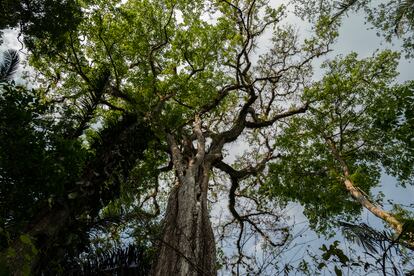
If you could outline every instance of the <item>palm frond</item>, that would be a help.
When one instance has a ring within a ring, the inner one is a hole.
[[[373,253],[379,253],[379,251],[383,250],[384,244],[387,242],[392,242],[392,240],[386,232],[382,232],[378,231],[363,223],[359,225],[352,224],[345,222],[340,222],[340,224],[343,228],[343,231],[346,237],[347,237],[354,242],[361,246],[367,251]]]
[[[82,259],[76,259],[66,264],[65,270],[68,275],[143,275],[148,275],[151,267],[152,259],[145,247],[132,244],[125,248],[116,248],[104,251],[104,252],[92,254]]]
[[[341,1],[338,1],[334,2],[334,5],[337,10],[342,13],[346,12],[353,7],[358,6],[358,0],[345,0]]]
[[[3,61],[0,65],[0,82],[4,82],[9,81],[12,79],[13,75],[17,70],[20,61],[18,53],[16,50],[15,50],[10,49],[3,53]]]

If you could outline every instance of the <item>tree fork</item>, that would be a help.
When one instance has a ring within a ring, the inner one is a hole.
[[[216,275],[216,253],[214,236],[209,216],[207,202],[209,175],[212,166],[206,155],[205,148],[205,141],[201,129],[201,123],[200,118],[196,116],[194,127],[194,133],[197,138],[197,151],[196,155],[188,156],[193,150],[187,148],[182,151],[179,149],[176,141],[172,135],[167,134],[167,139],[170,147],[171,155],[177,177],[177,181],[170,194],[165,217],[163,233],[160,242],[160,247],[158,257],[151,274],[155,276],[174,275]],[[192,143],[188,143],[185,147],[192,147]],[[181,152],[188,153],[185,155]]]

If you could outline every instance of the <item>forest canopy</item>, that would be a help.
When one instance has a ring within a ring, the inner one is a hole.
[[[306,275],[354,273],[393,275],[413,273],[414,227],[413,205],[385,201],[381,185],[388,191],[395,185],[411,192],[414,181],[414,81],[397,81],[401,57],[413,58],[413,1],[390,1],[386,4],[369,1],[311,1],[213,0],[128,1],[112,0],[52,1],[44,0],[6,1],[0,3],[5,16],[0,19],[2,32],[15,32],[22,48],[4,50],[0,68],[0,275],[95,275],[103,273],[145,275],[214,275],[221,274],[250,275],[302,274]],[[386,41],[402,41],[401,46],[374,52],[368,57],[361,57],[355,52],[334,56],[344,18],[351,13],[365,17]],[[304,250],[301,261],[292,262],[292,252],[302,243],[307,232],[320,236],[317,248]],[[302,231],[289,214],[290,206],[302,206],[307,226]],[[362,216],[368,213],[384,225],[367,225]],[[292,15],[302,18],[306,31],[291,23]],[[384,175],[393,177],[393,183],[381,183]],[[313,76],[317,69],[324,73],[319,80]],[[17,69],[24,66],[26,73],[19,76]]]

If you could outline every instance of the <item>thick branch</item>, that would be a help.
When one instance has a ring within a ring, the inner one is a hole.
[[[335,158],[341,165],[344,177],[343,182],[347,191],[351,194],[351,196],[374,215],[388,223],[398,234],[402,233],[403,229],[403,224],[395,217],[391,214],[383,210],[379,207],[373,204],[364,194],[361,190],[356,187],[350,177],[350,171],[348,166],[346,162],[342,157],[339,151],[338,151],[334,142],[331,138],[325,137],[325,140]]]
[[[244,222],[248,223],[271,245],[275,247],[282,245],[287,241],[287,237],[279,243],[274,243],[266,233],[265,233],[251,220],[249,215],[245,215],[241,216],[237,211],[235,207],[236,203],[236,191],[239,187],[239,181],[256,174],[263,170],[268,160],[272,159],[272,153],[269,153],[263,160],[253,167],[249,166],[241,170],[235,170],[234,168],[222,161],[218,161],[213,165],[217,168],[227,173],[230,177],[231,181],[231,185],[229,193],[229,205],[228,205],[230,212],[233,216],[238,222],[240,226],[240,231],[237,243],[239,254],[241,254],[241,240],[244,228]]]
[[[257,96],[252,92],[248,100],[241,109],[237,118],[230,129],[229,130],[219,134],[215,139],[214,139],[216,143],[215,144],[216,149],[213,150],[221,150],[224,144],[227,143],[235,141],[240,135],[243,131],[245,127],[246,118],[249,112],[250,108],[257,98]]]
[[[167,141],[169,145],[171,152],[171,156],[173,163],[174,166],[180,180],[180,181],[184,181],[184,173],[185,169],[183,166],[183,158],[180,150],[179,149],[175,139],[171,134],[167,133],[166,135],[167,137]]]

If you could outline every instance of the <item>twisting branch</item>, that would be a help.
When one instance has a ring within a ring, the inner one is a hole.
[[[154,54],[168,44],[169,40],[170,40],[168,35],[167,28],[169,24],[170,24],[173,17],[175,5],[174,4],[171,8],[168,19],[166,23],[162,28],[163,30],[164,40],[160,43],[151,47],[151,50],[149,54],[149,60],[151,68],[152,73],[155,80],[157,73],[156,67],[154,61]]]
[[[184,58],[186,61],[190,66],[192,70],[188,77],[187,76],[187,80],[190,80],[196,73],[201,72],[205,70],[205,58],[203,61],[203,67],[199,68],[195,68],[193,64],[191,62],[188,57],[188,54],[186,50],[184,53]]]
[[[307,108],[308,110],[309,103],[305,103],[305,104],[297,108],[286,111],[273,116],[273,118],[269,120],[259,120],[257,114],[253,112],[255,111],[249,110],[249,112],[254,120],[253,122],[247,121],[245,122],[245,126],[248,128],[261,128],[273,125],[276,121],[287,117],[306,112]]]
[[[76,51],[74,45],[73,35],[71,32],[69,36],[70,38],[70,47],[75,60],[75,63],[71,63],[75,70],[82,78],[87,84],[91,84],[91,82],[87,75],[85,73],[82,68],[82,65],[79,59]]]
[[[119,87],[120,83],[120,78],[114,60],[112,56],[112,49],[115,44],[115,41],[109,48],[106,42],[102,36],[103,28],[102,26],[103,20],[101,16],[99,16],[100,25],[98,35],[99,38],[103,44],[106,52],[108,56],[112,67],[114,71],[116,82],[116,86]]]
[[[239,250],[239,256],[243,256],[242,255],[241,241],[244,229],[244,222],[248,223],[271,245],[275,247],[283,245],[286,241],[287,237],[279,243],[273,242],[268,235],[261,230],[250,218],[251,216],[256,215],[264,214],[267,212],[260,212],[256,214],[244,215],[243,216],[238,213],[235,206],[236,204],[236,199],[237,195],[236,192],[239,187],[239,182],[244,179],[248,178],[250,176],[255,175],[264,170],[265,166],[269,160],[276,158],[279,156],[273,156],[273,152],[271,151],[255,166],[248,166],[240,170],[236,170],[232,167],[226,163],[220,160],[214,163],[213,166],[228,174],[231,180],[231,185],[229,193],[229,205],[228,205],[230,212],[234,218],[240,225],[240,230],[237,242],[238,252]]]
[[[254,94],[253,88],[252,87],[249,99],[245,103],[241,109],[235,121],[230,129],[219,134],[212,138],[214,141],[212,147],[212,153],[214,154],[221,151],[225,143],[229,143],[234,141],[238,138],[245,128],[245,121],[251,107],[257,98],[258,96]]]

